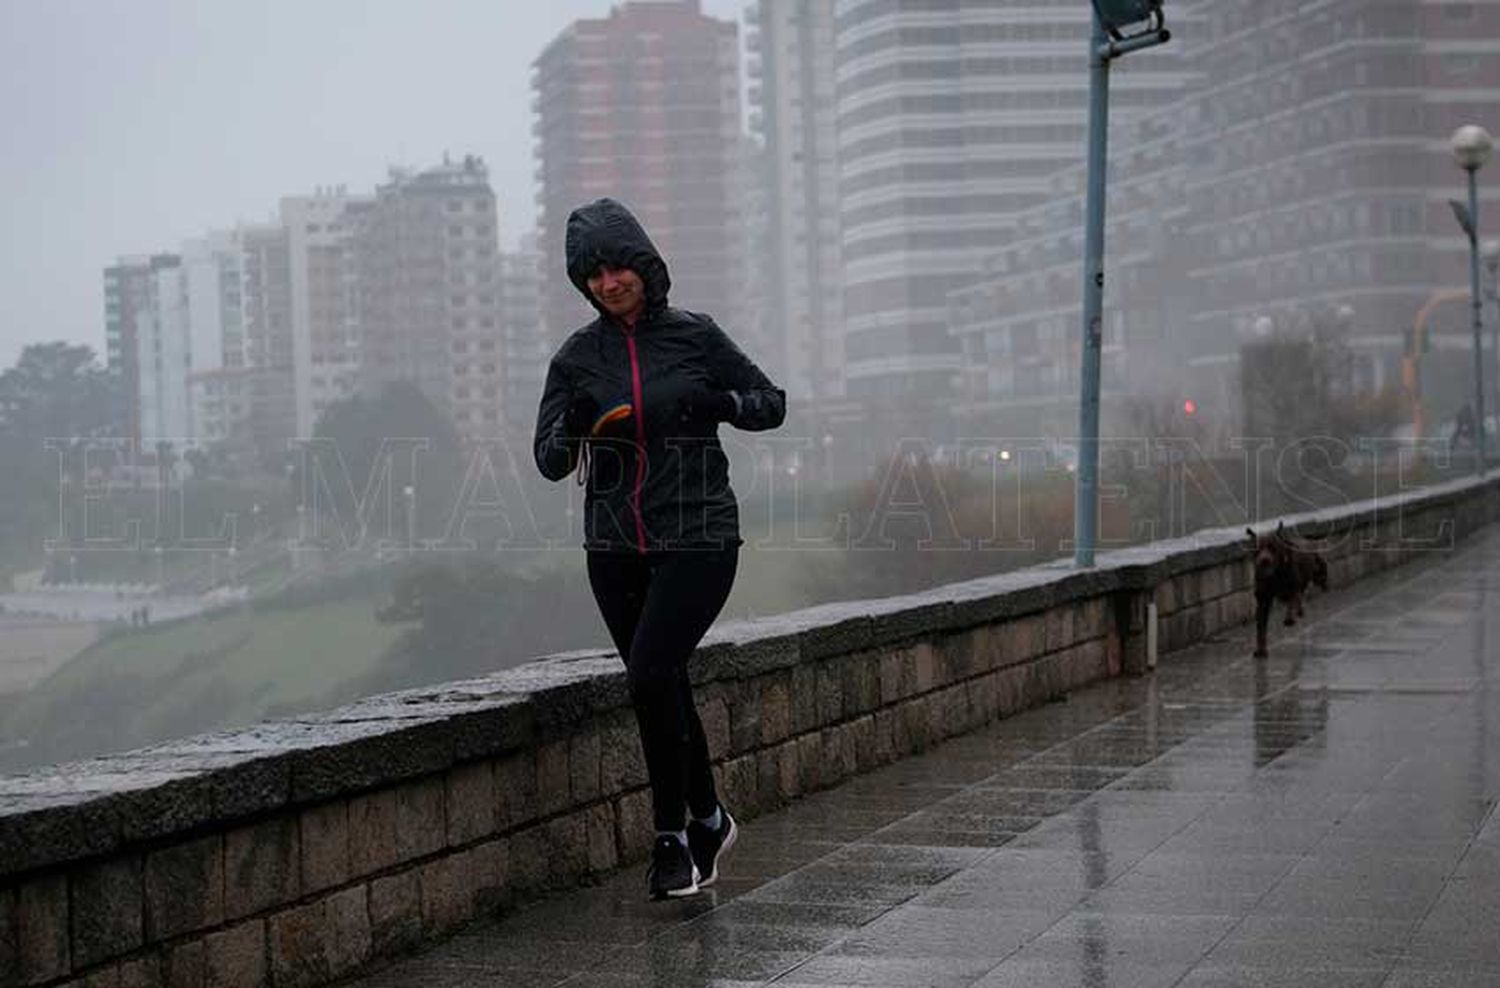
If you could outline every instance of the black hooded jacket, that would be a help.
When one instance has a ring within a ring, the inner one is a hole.
[[[683,421],[678,415],[684,396],[705,391],[731,392],[736,411],[728,424],[755,432],[779,427],[785,417],[785,396],[708,316],[667,306],[670,280],[666,264],[634,216],[618,201],[601,199],[575,210],[568,219],[565,250],[569,278],[601,316],[569,336],[551,360],[538,413],[534,444],[535,461],[545,478],[560,480],[585,463],[585,548],[592,551],[655,551],[726,546],[740,543],[737,501],[729,483],[727,460],[713,422]],[[633,328],[608,315],[588,291],[587,280],[601,265],[632,270],[642,279],[646,305]],[[578,394],[599,411],[628,402],[634,411],[614,436],[585,438],[568,433],[567,412]]]

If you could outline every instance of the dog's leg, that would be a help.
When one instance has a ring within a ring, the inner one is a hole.
[[[1291,597],[1285,602],[1285,609],[1283,625],[1289,627],[1296,625],[1296,616],[1301,613],[1301,596],[1300,591],[1293,593]]]
[[[1267,627],[1272,605],[1273,597],[1256,595],[1256,643],[1253,657],[1264,657],[1268,656],[1267,643]]]

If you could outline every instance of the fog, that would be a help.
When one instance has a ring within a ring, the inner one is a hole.
[[[152,0],[130,5],[16,0],[0,8],[0,189],[8,222],[0,273],[0,770],[25,768],[325,707],[381,691],[459,679],[556,651],[607,645],[584,572],[582,488],[540,478],[531,446],[547,359],[595,313],[563,273],[563,223],[570,208],[607,194],[632,207],[666,258],[675,305],[710,314],[788,396],[785,426],[756,434],[721,426],[746,542],[724,621],[917,590],[1072,556],[1079,434],[1089,2],[836,0],[506,4],[473,1],[229,5]],[[1500,408],[1495,253],[1483,260],[1482,398],[1476,394],[1468,243],[1447,200],[1468,201],[1448,137],[1464,124],[1500,131],[1500,6],[1343,0],[1312,4],[1167,0],[1171,42],[1112,62],[1102,344],[1100,551],[1361,500],[1469,473]],[[1477,172],[1480,242],[1500,236],[1495,164]]]

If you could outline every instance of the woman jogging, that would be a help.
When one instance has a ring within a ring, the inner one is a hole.
[[[635,217],[617,201],[601,199],[575,210],[568,219],[565,248],[568,277],[598,311],[600,317],[572,334],[552,357],[539,409],[533,452],[542,475],[557,481],[577,469],[585,486],[584,527],[589,581],[604,622],[624,662],[651,785],[655,831],[648,881],[651,898],[684,897],[717,880],[720,857],[736,840],[736,824],[717,799],[705,735],[692,698],[686,662],[726,601],[735,577],[740,540],[737,502],[729,483],[727,458],[716,436],[720,422],[747,430],[773,429],[785,419],[785,397],[708,316],[668,307],[670,281],[666,265]]]

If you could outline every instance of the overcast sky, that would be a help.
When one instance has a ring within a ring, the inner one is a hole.
[[[502,245],[508,247],[534,223],[530,64],[542,48],[575,18],[607,15],[610,0],[65,0],[0,0],[0,210],[5,228],[0,258],[0,368],[8,367],[28,342],[62,339],[103,347],[102,269],[118,255],[176,249],[181,239],[215,228],[270,218],[280,196],[338,184],[369,192],[393,162],[420,166],[473,151],[487,160],[499,203]],[[704,11],[724,19],[739,19],[747,0],[701,0]]]

